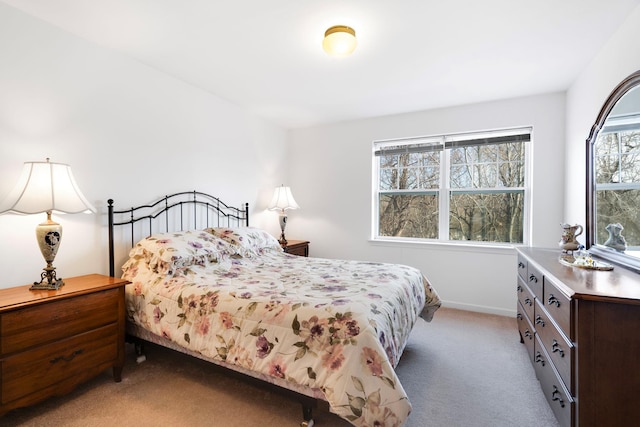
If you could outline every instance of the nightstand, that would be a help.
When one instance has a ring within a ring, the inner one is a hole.
[[[96,274],[77,277],[64,279],[65,285],[58,290],[29,290],[30,285],[4,289],[0,289],[0,416],[12,409],[30,405],[55,395],[65,394],[81,383],[99,374],[109,368],[113,368],[114,381],[120,382],[124,359],[125,310],[124,287],[129,281]]]
[[[287,244],[283,248],[284,252],[295,255],[303,256],[308,257],[309,253],[309,241],[295,240],[288,240]]]

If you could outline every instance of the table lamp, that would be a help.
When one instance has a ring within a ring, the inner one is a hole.
[[[300,208],[293,197],[290,187],[282,186],[276,188],[273,197],[269,206],[269,210],[280,210],[279,219],[281,231],[281,235],[279,241],[282,246],[286,245],[287,241],[285,237],[285,229],[287,221],[286,209],[298,209]]]
[[[63,279],[57,278],[53,262],[57,253],[62,237],[62,226],[51,220],[51,212],[66,213],[95,212],[95,208],[87,201],[79,189],[73,176],[70,166],[66,164],[50,162],[48,157],[45,162],[24,162],[22,174],[13,190],[0,206],[0,214],[7,212],[22,214],[34,214],[46,212],[47,220],[36,227],[36,237],[42,254],[47,264],[41,275],[41,280],[33,284],[30,289],[35,290],[55,290],[64,285]]]

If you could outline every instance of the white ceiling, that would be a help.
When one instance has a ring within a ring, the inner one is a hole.
[[[286,128],[290,128],[565,90],[638,4],[640,0],[439,0],[315,0],[0,0],[5,3],[87,40],[122,53],[154,68],[222,97]],[[353,56],[340,59],[328,57],[321,48],[324,30],[338,24],[352,26],[356,31],[358,46]]]

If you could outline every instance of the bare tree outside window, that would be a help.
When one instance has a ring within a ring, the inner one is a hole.
[[[379,236],[389,236],[423,238],[438,238],[438,190],[440,179],[440,151],[427,151],[418,153],[391,154],[380,156],[379,170],[380,178],[379,187],[381,191],[379,197]]]
[[[619,132],[601,133],[595,144],[596,200],[597,219],[596,230],[596,243],[604,244],[609,237],[606,225],[617,223],[623,226],[623,234],[629,247],[640,247],[640,130],[628,130]]]

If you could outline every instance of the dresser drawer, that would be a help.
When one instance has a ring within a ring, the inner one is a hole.
[[[540,340],[539,336],[536,336],[534,342],[534,351],[532,361],[536,374],[539,380],[540,373],[542,372],[540,369],[545,367],[547,364],[551,363],[548,358],[547,353],[543,349],[543,345]],[[540,367],[536,366],[540,364]]]
[[[574,338],[571,328],[571,299],[568,297],[558,289],[552,281],[545,277],[544,280],[544,295],[541,301],[549,314],[554,320],[569,339],[574,339]]]
[[[527,270],[527,277],[525,281],[533,293],[534,293],[535,297],[539,299],[543,297],[543,274],[534,266],[530,263],[528,263]]]
[[[517,268],[518,272],[518,276],[524,281],[528,281],[527,270],[527,266],[528,262],[525,257],[524,257],[520,254],[518,254],[517,261],[518,263]]]
[[[534,321],[534,327],[548,354],[548,359],[552,361],[560,376],[569,390],[573,393],[575,389],[572,380],[572,363],[574,356],[574,345],[567,340],[552,321],[541,305],[537,303]]]
[[[19,399],[35,391],[40,391],[65,379],[76,376],[81,376],[91,369],[103,369],[108,365],[114,364],[118,357],[118,325],[114,323],[90,332],[84,333],[49,345],[38,347],[28,351],[5,359],[1,361],[2,388],[1,393],[1,400],[3,404]]]
[[[517,295],[519,303],[521,304],[530,321],[534,318],[534,307],[535,301],[534,296],[530,289],[526,286],[522,280],[518,279],[517,291]]]
[[[549,359],[548,355],[542,344],[535,347],[540,350],[540,361],[535,364],[536,374],[538,378],[543,392],[560,425],[564,427],[568,427],[574,425],[574,410],[575,402],[560,378],[552,363],[546,363]],[[541,343],[538,340],[537,344]]]
[[[0,354],[5,355],[24,350],[33,346],[55,341],[117,321],[118,317],[119,289],[113,289],[61,300],[48,302],[27,308],[3,313],[0,319]]]
[[[534,358],[534,329],[530,322],[530,321],[526,314],[524,309],[519,302],[517,305],[517,318],[518,328],[521,338],[524,343],[530,358],[533,364]]]

